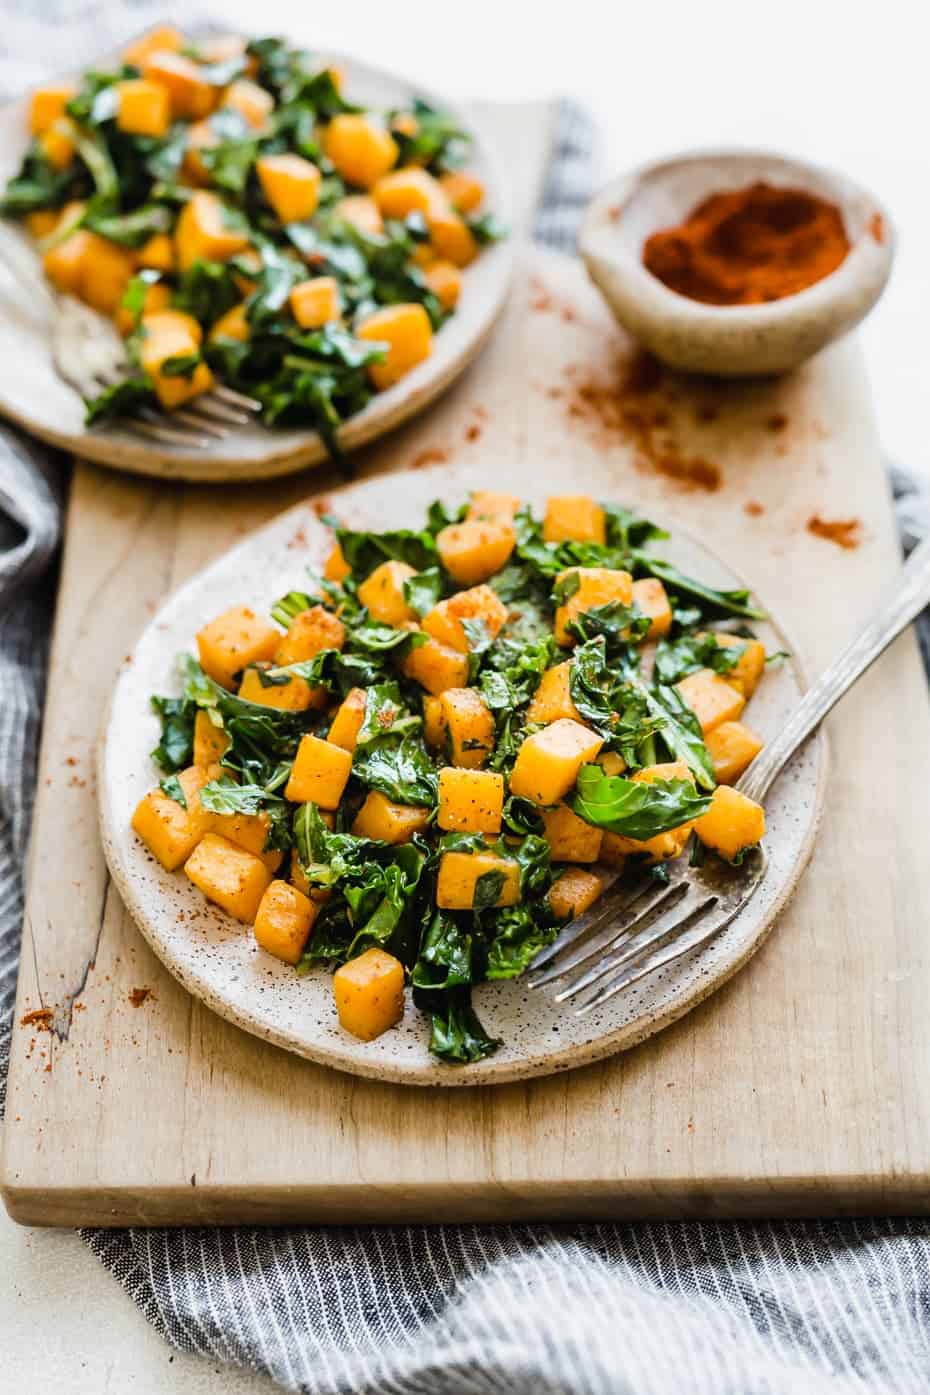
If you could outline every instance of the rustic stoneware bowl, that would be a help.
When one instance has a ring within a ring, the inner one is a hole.
[[[792,369],[861,321],[877,301],[888,279],[894,254],[894,232],[886,211],[873,196],[842,174],[766,152],[731,150],[685,154],[639,167],[615,180],[597,195],[587,210],[580,237],[581,252],[591,278],[605,296],[620,324],[663,362],[680,370],[734,377],[778,373]],[[652,233],[681,222],[701,201],[714,192],[737,190],[758,181],[806,190],[839,206],[851,246],[838,270],[803,291],[767,305],[720,307],[696,302],[669,289],[642,265],[642,247]]]

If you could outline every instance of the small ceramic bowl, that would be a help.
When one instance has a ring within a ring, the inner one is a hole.
[[[750,150],[694,152],[645,165],[613,181],[590,204],[581,229],[580,248],[590,276],[606,298],[620,324],[667,365],[687,371],[735,377],[784,372],[796,366],[861,321],[880,297],[889,276],[894,252],[894,232],[886,211],[873,196],[842,174],[769,153]],[[806,190],[839,206],[851,246],[846,258],[834,272],[803,291],[765,305],[719,307],[694,301],[669,289],[642,265],[642,248],[653,232],[680,223],[711,193],[741,189],[755,182]]]

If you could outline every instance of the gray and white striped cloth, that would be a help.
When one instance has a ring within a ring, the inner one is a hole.
[[[747,1224],[711,1223],[498,1226],[87,1231],[86,1241],[166,1340],[186,1350],[267,1372],[285,1387],[321,1395],[653,1395],[780,1395],[924,1395],[930,1386],[930,1224],[875,1220],[839,1223]],[[22,908],[20,873],[25,855],[52,604],[63,462],[0,427],[0,1082],[5,1071]],[[86,0],[1,0],[8,55],[0,58],[0,90],[14,91],[55,68],[69,67],[138,28],[152,13],[137,5],[113,11]],[[537,228],[544,241],[570,250],[576,218],[592,186],[591,129],[579,109],[567,106]],[[922,497],[903,471],[893,478],[906,547],[923,531]]]

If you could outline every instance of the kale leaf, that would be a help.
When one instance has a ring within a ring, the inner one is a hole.
[[[572,806],[575,812],[589,824],[626,837],[642,841],[677,827],[698,817],[710,807],[711,795],[700,793],[689,779],[647,782],[630,780],[621,776],[607,776],[597,765],[585,765],[580,770]]]

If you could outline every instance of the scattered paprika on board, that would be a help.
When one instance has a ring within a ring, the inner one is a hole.
[[[669,288],[691,299],[717,306],[744,306],[775,301],[803,290],[837,270],[851,247],[837,206],[805,190],[776,187],[760,181],[741,190],[712,194],[698,205],[681,224],[652,233],[644,245],[642,260],[646,268]]]

